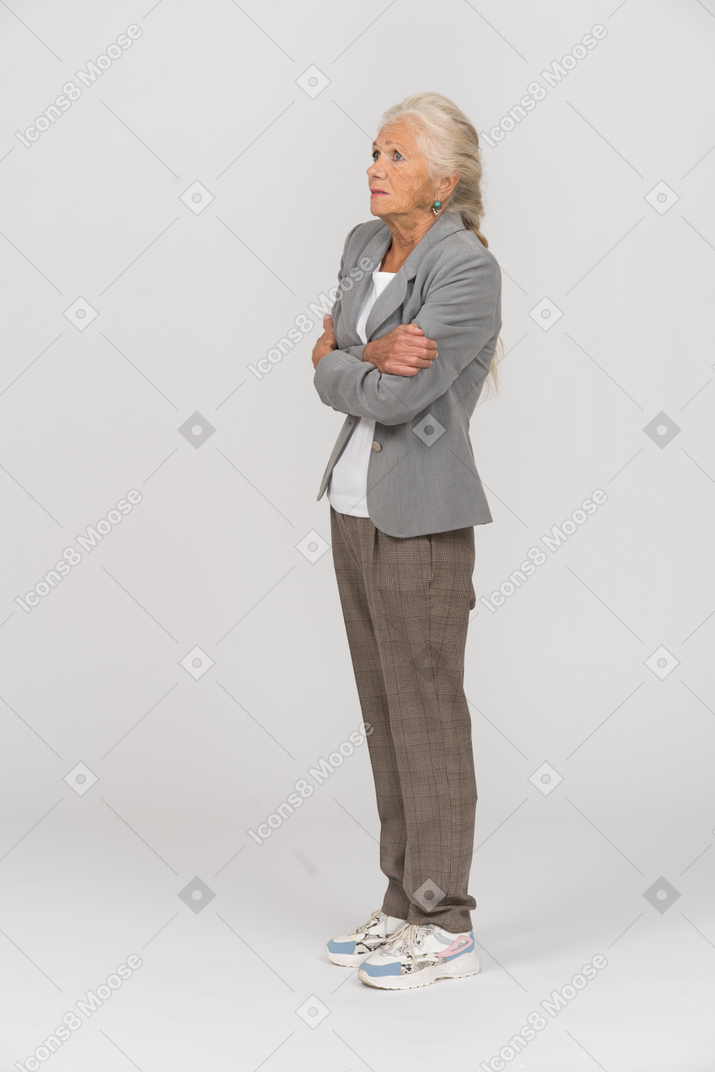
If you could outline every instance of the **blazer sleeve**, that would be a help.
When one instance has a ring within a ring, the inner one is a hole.
[[[341,284],[344,270],[345,260],[350,242],[357,229],[362,224],[358,223],[350,230],[345,240],[340,262],[338,274],[338,287]],[[337,308],[339,305],[343,294],[338,294],[331,308],[331,316],[334,322]]]
[[[412,322],[424,330],[425,337],[436,340],[438,356],[429,368],[422,368],[412,377],[381,373],[371,362],[361,360],[364,346],[353,346],[345,350],[334,350],[320,360],[315,371],[314,383],[322,402],[341,412],[370,418],[384,425],[396,425],[410,421],[445,392],[468,364],[477,357],[501,326],[499,309],[500,305],[501,275],[497,262],[485,252],[467,246],[456,256],[452,255],[437,271],[422,306]],[[483,359],[483,378],[488,373],[491,354]]]
[[[345,260],[350,242],[357,229],[362,225],[358,222],[350,231],[346,237],[338,271],[338,285],[340,285],[343,277]],[[357,344],[346,348],[344,352],[351,354],[359,360],[362,361],[364,346],[367,344]],[[331,315],[334,324],[336,319],[336,312],[342,298],[342,294],[338,294],[331,308]],[[371,363],[369,368],[376,368]]]

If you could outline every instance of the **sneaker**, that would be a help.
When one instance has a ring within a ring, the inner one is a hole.
[[[326,952],[332,962],[341,966],[355,967],[363,963],[366,957],[373,953],[405,924],[405,920],[389,916],[380,910],[372,913],[368,922],[351,933],[331,940],[327,943]]]
[[[480,973],[481,967],[476,953],[473,931],[456,934],[446,932],[434,924],[424,925],[406,924],[398,933],[361,963],[357,976],[362,982],[375,987],[390,989],[414,988],[428,985],[441,978],[462,978]]]

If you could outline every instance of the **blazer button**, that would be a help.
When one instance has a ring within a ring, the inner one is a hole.
[[[372,449],[377,452],[381,451],[382,448],[380,443],[376,441],[372,441]]]

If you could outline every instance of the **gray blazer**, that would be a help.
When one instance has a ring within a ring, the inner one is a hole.
[[[411,377],[383,374],[371,362],[362,360],[364,345],[356,334],[356,322],[371,281],[371,272],[379,266],[392,238],[388,226],[377,218],[356,225],[347,236],[338,275],[340,291],[331,309],[338,348],[320,359],[313,382],[323,403],[347,415],[328,462],[316,499],[323,497],[333,468],[362,415],[376,421],[368,472],[366,500],[370,517],[376,527],[391,536],[410,537],[492,522],[492,517],[476,466],[468,426],[486,377],[501,326],[501,273],[495,257],[463,223],[459,212],[446,210],[429,229],[373,305],[364,330],[368,341],[381,337],[401,323],[415,323],[437,342],[438,358]]]

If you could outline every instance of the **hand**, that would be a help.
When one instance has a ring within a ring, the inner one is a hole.
[[[381,373],[414,377],[421,368],[429,368],[438,355],[435,341],[424,337],[424,331],[415,324],[403,324],[398,326],[382,337],[366,344],[363,351],[363,360],[373,363]]]
[[[324,331],[314,346],[312,356],[313,368],[317,368],[318,362],[325,356],[336,349],[336,343],[332,318],[329,313],[323,317],[323,323]]]

